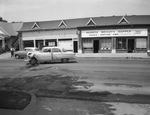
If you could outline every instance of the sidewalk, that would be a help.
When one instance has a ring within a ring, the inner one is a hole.
[[[87,58],[85,57],[90,58],[114,58],[112,59],[117,58],[124,58],[129,59],[127,58],[132,58],[135,59],[133,58],[140,59],[150,59],[150,56],[147,56],[147,53],[114,53],[116,54],[108,53],[91,53],[81,54],[77,53],[76,56],[80,58]],[[10,59],[11,57],[11,56],[10,52],[7,52],[3,54],[0,54],[0,59]]]
[[[10,52],[5,52],[7,53],[0,54],[0,59],[10,59],[11,57],[11,56]]]
[[[138,58],[136,59],[140,58],[138,59],[143,58],[144,59],[149,58],[150,60],[150,56],[147,56],[147,53],[114,53],[116,54],[110,53],[88,53],[84,54],[76,54],[77,57],[90,57],[94,58],[92,57],[101,58],[127,58],[125,59],[132,58]]]

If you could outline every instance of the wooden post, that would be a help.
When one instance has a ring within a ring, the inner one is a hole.
[[[6,38],[2,37],[2,47],[5,48],[5,39]]]

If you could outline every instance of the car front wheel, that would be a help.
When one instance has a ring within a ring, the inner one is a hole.
[[[30,61],[31,66],[32,65],[36,65],[37,63],[37,59],[36,58],[32,58]]]

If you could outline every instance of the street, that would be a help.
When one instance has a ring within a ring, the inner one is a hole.
[[[78,58],[77,62],[61,63],[57,63],[41,64],[37,66],[32,66],[28,65],[22,59],[18,60],[12,58],[10,59],[6,59],[0,60],[0,85],[1,89],[9,89],[25,90],[34,93],[38,98],[43,108],[46,108],[49,112],[45,112],[46,115],[53,110],[53,115],[55,114],[58,115],[58,111],[64,112],[64,115],[68,114],[77,115],[83,115],[91,112],[93,114],[103,114],[114,115],[112,111],[115,111],[111,107],[113,106],[117,108],[119,106],[111,103],[112,102],[119,102],[119,104],[125,106],[124,102],[125,103],[134,103],[139,105],[134,105],[134,112],[142,106],[142,111],[148,114],[142,114],[145,115],[149,115],[148,111],[149,111],[147,106],[150,102],[148,99],[150,94],[150,60],[146,59],[119,59],[102,58],[104,59],[96,58]],[[82,101],[64,100],[60,98],[75,99],[83,100]],[[91,103],[95,108],[94,110],[84,111],[91,107]],[[42,98],[45,97],[56,97],[56,99],[50,98]],[[63,107],[68,105],[69,110]],[[126,105],[127,109],[132,105]],[[115,115],[121,115],[120,113],[116,113]],[[110,102],[108,103],[100,103],[102,102]],[[97,109],[101,106],[101,110]],[[52,100],[55,100],[55,105],[54,103]],[[43,111],[41,107],[39,110]],[[66,105],[65,103],[70,103]],[[73,104],[71,107],[71,102]],[[139,111],[140,115],[142,115]],[[138,113],[134,114],[138,115]]]
[[[78,80],[85,81],[90,83],[94,85],[88,88],[88,90],[108,90],[113,92],[114,93],[125,93],[132,94],[130,93],[146,94],[150,94],[150,83],[149,85],[150,79],[150,60],[140,60],[135,59],[117,60],[104,59],[90,58],[85,59],[81,58],[77,60],[77,63],[73,62],[67,63],[66,64],[62,63],[42,64],[38,66],[29,68],[23,60],[17,60],[13,59],[7,60],[0,60],[0,74],[1,78],[5,78],[8,77],[12,78],[19,77],[19,78],[24,77],[29,77],[37,75],[45,75],[51,73],[49,72],[60,74],[65,74],[69,76],[74,76],[78,77]],[[34,69],[35,71],[28,71],[32,69],[33,70]],[[78,87],[81,88],[83,87]]]

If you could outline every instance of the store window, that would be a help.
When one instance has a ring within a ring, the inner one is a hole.
[[[137,38],[136,41],[136,48],[139,49],[146,49],[146,38]]]
[[[110,50],[111,48],[111,38],[103,38],[100,40],[101,44],[101,50]]]
[[[117,38],[116,41],[116,49],[127,49],[126,44],[127,40],[122,38]]]
[[[23,41],[23,46],[26,47],[34,47],[34,43],[33,40],[29,40],[27,41]]]
[[[88,49],[93,47],[92,44],[92,39],[88,39],[84,38],[83,41],[83,47],[84,49]]]

